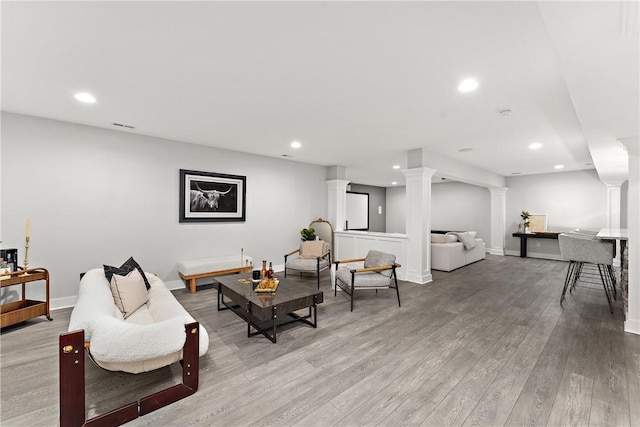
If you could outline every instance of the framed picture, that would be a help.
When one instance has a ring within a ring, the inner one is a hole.
[[[245,221],[246,201],[246,177],[242,176],[180,169],[179,222],[222,222]]]
[[[534,232],[543,232],[547,231],[547,214],[531,214],[529,217],[529,231]]]

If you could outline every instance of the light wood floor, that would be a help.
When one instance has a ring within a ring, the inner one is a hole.
[[[263,337],[246,338],[246,326],[231,311],[215,311],[215,289],[204,289],[193,295],[182,289],[174,294],[210,334],[210,351],[201,359],[200,388],[195,395],[136,420],[129,425],[168,426],[192,425],[201,426],[289,425],[304,426],[417,426],[584,425],[640,426],[640,336],[624,333],[619,302],[614,316],[610,315],[602,289],[579,288],[560,307],[559,298],[567,263],[554,261],[490,256],[485,260],[450,273],[434,272],[434,282],[425,286],[401,282],[402,308],[397,307],[394,290],[360,292],[352,314],[345,294],[334,296],[324,275],[325,302],[318,308],[319,329],[302,325],[284,327],[275,345]],[[1,426],[56,425],[58,414],[57,336],[67,328],[70,309],[55,311],[53,323],[40,318],[1,332]],[[87,361],[87,404],[89,416],[107,411],[178,381],[181,371],[178,364],[146,374],[134,375],[104,372]]]

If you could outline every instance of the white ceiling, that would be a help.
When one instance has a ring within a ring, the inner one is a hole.
[[[406,151],[420,147],[504,176],[553,172],[555,163],[565,164],[565,170],[576,170],[617,164],[593,158],[588,146],[617,146],[615,140],[639,135],[639,49],[637,1],[572,2],[39,2],[2,2],[2,110],[112,129],[114,122],[135,126],[130,132],[276,157],[288,154],[295,161],[346,167],[348,180],[371,185],[390,186],[392,181],[404,182],[402,172],[390,168],[394,163],[406,167]],[[481,83],[477,91],[463,95],[456,90],[460,80],[471,75]],[[89,91],[99,100],[90,106],[78,103],[72,96],[79,91]],[[526,148],[536,140],[544,145],[538,152]],[[294,151],[288,144],[297,138],[304,147]],[[497,111],[508,108],[514,112],[504,117]],[[460,148],[474,148],[462,154]]]

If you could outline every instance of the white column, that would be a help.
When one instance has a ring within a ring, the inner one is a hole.
[[[431,231],[431,179],[436,170],[423,167],[404,170],[406,180],[406,232],[408,241],[407,246],[407,252],[406,267],[407,281],[422,284],[432,282],[430,237]]]
[[[343,231],[345,227],[346,215],[346,189],[349,182],[346,180],[334,179],[326,181],[328,188],[328,201],[327,206],[328,210],[327,215],[328,221],[332,224],[334,231]]]
[[[506,225],[506,193],[508,189],[507,187],[492,187],[488,188],[491,194],[491,238],[489,250],[489,254],[504,256]]]
[[[621,189],[623,182],[616,182],[614,183],[606,183],[607,203],[607,227],[611,229],[619,229],[621,225]],[[616,241],[616,253],[618,257],[621,255],[619,241]],[[615,265],[620,267],[619,260],[614,260],[616,261]]]
[[[628,151],[629,172],[628,179],[628,228],[629,238],[627,243],[628,257],[628,310],[625,317],[624,327],[626,332],[640,334],[640,145],[636,137],[624,143],[627,147]]]

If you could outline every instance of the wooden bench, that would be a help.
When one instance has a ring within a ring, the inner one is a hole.
[[[178,272],[186,287],[192,293],[196,293],[196,280],[202,278],[252,271],[253,267],[253,259],[249,256],[243,256],[240,258],[235,254],[230,256],[223,256],[182,261],[178,263]]]

